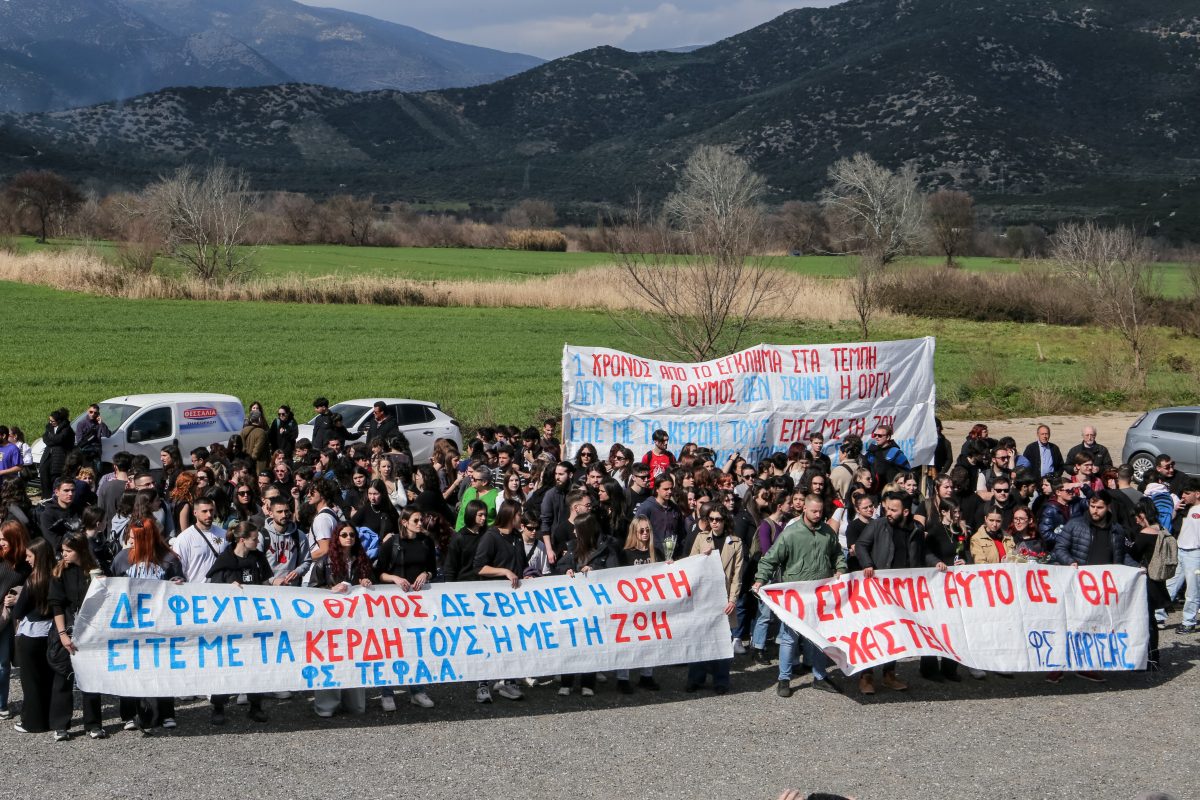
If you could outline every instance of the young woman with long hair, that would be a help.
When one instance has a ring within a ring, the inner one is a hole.
[[[399,515],[389,499],[386,486],[382,480],[374,479],[369,482],[364,492],[360,503],[350,517],[351,524],[357,528],[364,527],[374,530],[381,542],[398,531]]]
[[[21,523],[10,519],[0,525],[0,597],[6,597],[24,583],[32,569],[26,559],[28,540],[27,528]],[[15,623],[11,613],[11,606],[6,603],[0,611],[0,720],[10,719],[12,714],[8,704],[15,631]]]
[[[586,513],[576,518],[574,525],[574,535],[563,555],[557,560],[554,566],[556,573],[570,577],[617,565],[617,560],[610,547],[610,540],[602,537],[602,528],[599,520],[593,513]],[[568,696],[577,683],[580,687],[581,696],[593,697],[596,683],[596,672],[561,675],[560,696]]]
[[[62,558],[54,568],[49,591],[49,601],[55,625],[49,636],[57,637],[63,649],[72,655],[77,652],[72,636],[74,619],[81,607],[88,590],[92,572],[100,568],[91,551],[91,542],[85,533],[76,533],[62,542]],[[53,675],[49,711],[49,722],[56,739],[69,735],[74,703],[74,674],[67,676],[56,670]],[[84,692],[81,697],[84,729],[91,739],[102,739],[108,737],[103,727],[101,695]]]
[[[240,522],[249,521],[250,517],[259,512],[260,508],[256,483],[247,478],[241,478],[233,488],[232,494],[233,496],[229,511],[224,521],[223,527],[231,528]]]
[[[522,485],[521,477],[517,469],[511,468],[503,475],[501,493],[497,500],[497,510],[507,505],[512,505],[519,510],[523,507],[526,499],[526,494]]]
[[[356,586],[371,586],[374,571],[356,529],[350,523],[341,523],[335,528],[327,557],[324,562],[314,567],[311,585],[315,588],[326,588],[336,593],[346,593]],[[366,711],[366,694],[363,688],[346,689],[321,689],[314,692],[314,710],[318,717],[329,718],[340,708],[355,715]]]
[[[236,586],[253,585],[268,585],[273,577],[273,570],[265,555],[260,548],[261,533],[251,522],[240,522],[227,532],[226,537],[230,546],[221,552],[206,575],[209,582],[232,584]],[[214,725],[223,725],[225,721],[225,708],[232,695],[213,694],[211,698],[212,709],[210,721]],[[251,720],[261,723],[266,722],[267,717],[262,707],[264,694],[250,692],[247,696],[250,706],[248,715]]]
[[[403,592],[419,591],[435,579],[437,568],[437,551],[434,542],[425,532],[422,514],[417,508],[407,507],[399,514],[400,533],[382,543],[377,564],[380,582],[399,586]],[[410,703],[425,708],[430,708],[434,705],[424,686],[414,686],[410,693]],[[384,711],[395,711],[394,687],[384,687],[381,694],[381,705]]]
[[[176,583],[184,582],[184,573],[179,559],[169,548],[162,534],[162,527],[153,517],[135,516],[129,527],[129,546],[114,557],[111,570],[113,576],[149,580],[169,580]],[[145,734],[157,723],[168,729],[176,728],[174,697],[141,700],[134,698],[120,698],[119,707],[125,730],[129,731],[141,729]]]
[[[196,495],[196,473],[190,470],[181,472],[177,478],[169,496],[174,516],[175,530],[176,534],[181,533],[193,524],[192,508]]]
[[[48,638],[54,627],[53,613],[49,601],[49,591],[55,560],[53,548],[45,539],[38,539],[29,545],[25,556],[30,572],[21,588],[5,596],[4,603],[17,623],[14,650],[19,668],[23,699],[20,722],[13,727],[21,733],[38,733],[50,730],[50,704],[54,674],[47,658]],[[70,737],[65,731],[55,732],[55,741],[63,741]]]

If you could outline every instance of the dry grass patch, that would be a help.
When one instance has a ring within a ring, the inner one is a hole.
[[[205,283],[193,278],[148,274],[119,267],[90,252],[78,251],[36,253],[24,256],[0,252],[0,279],[104,296],[131,299],[171,299],[285,302],[289,303],[493,307],[522,307],[655,312],[653,307],[629,290],[623,267],[606,266],[514,282],[480,281],[417,281],[383,276],[333,275],[311,278],[295,275],[259,278],[237,283]],[[785,273],[780,276],[785,289],[780,299],[760,308],[762,318],[832,322],[853,318],[854,312],[843,281]]]

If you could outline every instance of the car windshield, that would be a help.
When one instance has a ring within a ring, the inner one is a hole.
[[[331,414],[340,414],[346,427],[353,427],[367,411],[370,407],[347,403],[340,403],[331,407],[329,410]],[[309,420],[309,424],[315,423],[316,415]]]
[[[115,431],[134,413],[138,410],[139,406],[105,402],[99,403],[101,419],[107,426],[110,431]],[[86,416],[86,409],[85,412],[77,416],[74,421],[72,427],[76,429],[78,425]]]

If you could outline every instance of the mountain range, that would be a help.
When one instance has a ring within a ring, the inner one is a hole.
[[[42,111],[123,99],[172,86],[240,87],[305,82],[352,90],[424,90],[491,82],[543,63],[541,59],[448,41],[409,27],[335,9],[310,7],[290,0],[0,0],[0,110]]]
[[[833,160],[863,150],[889,166],[914,164],[926,185],[970,189],[1014,220],[1054,208],[1058,214],[1109,212],[1174,226],[1193,225],[1200,187],[1200,19],[1194,0],[989,0],[852,0],[827,9],[796,9],[754,29],[694,51],[631,53],[605,46],[555,60],[487,85],[422,92],[352,92],[308,84],[236,89],[173,89],[82,109],[0,117],[0,171],[49,165],[75,175],[137,185],[175,164],[220,159],[247,169],[257,187],[317,192],[350,191],[415,201],[466,200],[503,203],[527,195],[583,207],[627,201],[634,192],[664,193],[674,182],[680,164],[698,143],[728,143],[750,158],[780,199],[813,197]]]

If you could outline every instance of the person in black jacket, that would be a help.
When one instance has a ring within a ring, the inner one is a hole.
[[[1022,455],[1032,469],[1038,476],[1055,475],[1060,475],[1065,467],[1061,452],[1056,444],[1050,442],[1051,431],[1048,425],[1042,424],[1037,427],[1037,439],[1026,447]]]
[[[363,437],[363,441],[369,444],[377,439],[385,442],[389,439],[399,434],[399,427],[395,416],[389,413],[386,404],[381,401],[375,401],[372,413],[359,428],[353,439]]]
[[[288,405],[281,405],[278,409],[276,418],[272,422],[268,432],[268,441],[272,451],[282,451],[288,460],[292,459],[298,434],[298,426],[292,411]]]
[[[311,442],[312,450],[319,453],[327,447],[332,433],[332,422],[329,410],[329,401],[324,397],[319,397],[314,400],[313,405],[316,415],[312,423],[312,429]]]
[[[477,572],[474,565],[476,551],[486,528],[487,506],[480,500],[472,500],[467,503],[464,515],[465,525],[455,533],[448,546],[444,566],[446,581],[459,581],[476,580]]]
[[[231,546],[223,550],[207,573],[208,581],[212,583],[227,583],[235,586],[252,585],[268,585],[274,576],[272,568],[263,552],[259,549],[260,535],[259,529],[249,522],[241,522],[230,529],[226,536]],[[214,694],[211,698],[212,708],[211,721],[212,725],[223,725],[225,721],[225,708],[231,696]],[[262,707],[263,694],[250,693],[248,697],[250,706],[249,718],[256,722],[266,722],[267,717]]]
[[[4,605],[9,608],[12,618],[19,621],[14,648],[21,681],[23,699],[20,722],[13,728],[19,733],[35,733],[48,731],[50,704],[54,673],[47,658],[48,637],[54,629],[53,616],[49,601],[49,586],[55,561],[54,551],[46,540],[37,540],[30,544],[25,557],[32,570],[17,595],[9,594],[5,596]],[[55,741],[69,740],[69,734],[65,731],[55,731]]]
[[[14,519],[8,519],[0,525],[0,598],[6,597],[24,583],[32,569],[25,558],[28,544],[28,533],[25,525]],[[16,626],[7,605],[0,609],[0,720],[11,719],[12,713],[8,705],[15,630]]]
[[[962,553],[969,535],[962,522],[958,502],[952,498],[935,498],[936,510],[930,513],[924,525],[927,560],[931,557],[944,564],[961,565],[965,563]],[[961,681],[958,671],[958,663],[952,659],[936,656],[920,656],[920,676],[936,683],[948,680],[956,682]]]
[[[573,540],[568,543],[566,550],[555,564],[555,573],[569,577],[619,565],[609,540],[601,538],[601,527],[598,519],[591,513],[581,515],[575,520]],[[596,672],[561,675],[560,696],[569,696],[577,682],[581,688],[581,696],[593,697],[596,683]]]
[[[51,412],[42,437],[44,448],[39,467],[40,490],[43,497],[48,498],[55,481],[62,475],[67,455],[75,446],[75,433],[69,424],[69,413],[65,407]]]
[[[855,553],[862,568],[863,578],[870,580],[876,570],[913,569],[934,566],[940,571],[946,571],[946,564],[925,549],[925,531],[911,520],[911,498],[904,492],[892,491],[884,494],[881,505],[884,514],[866,526],[855,544]],[[896,691],[905,691],[908,687],[896,677],[896,661],[883,665],[883,685]],[[872,669],[861,672],[858,689],[864,694],[875,694]]]
[[[62,560],[55,566],[49,589],[49,602],[55,626],[49,635],[58,638],[64,650],[73,655],[77,652],[72,636],[72,625],[87,592],[91,574],[99,567],[91,552],[91,544],[85,534],[77,533],[62,542]],[[74,674],[66,676],[55,670],[52,684],[49,708],[49,720],[51,728],[56,731],[56,740],[61,733],[69,734],[74,702]],[[82,697],[83,724],[87,735],[93,739],[108,738],[102,724],[101,694],[83,692]]]
[[[399,586],[402,591],[409,592],[419,591],[433,581],[437,571],[437,552],[433,540],[425,533],[421,510],[412,506],[407,506],[400,512],[399,521],[400,533],[385,537],[381,544],[376,565],[379,573],[379,583]],[[410,703],[425,708],[430,708],[434,705],[424,686],[416,685],[410,693]],[[393,687],[383,687],[380,706],[385,710],[391,712],[396,710]]]

